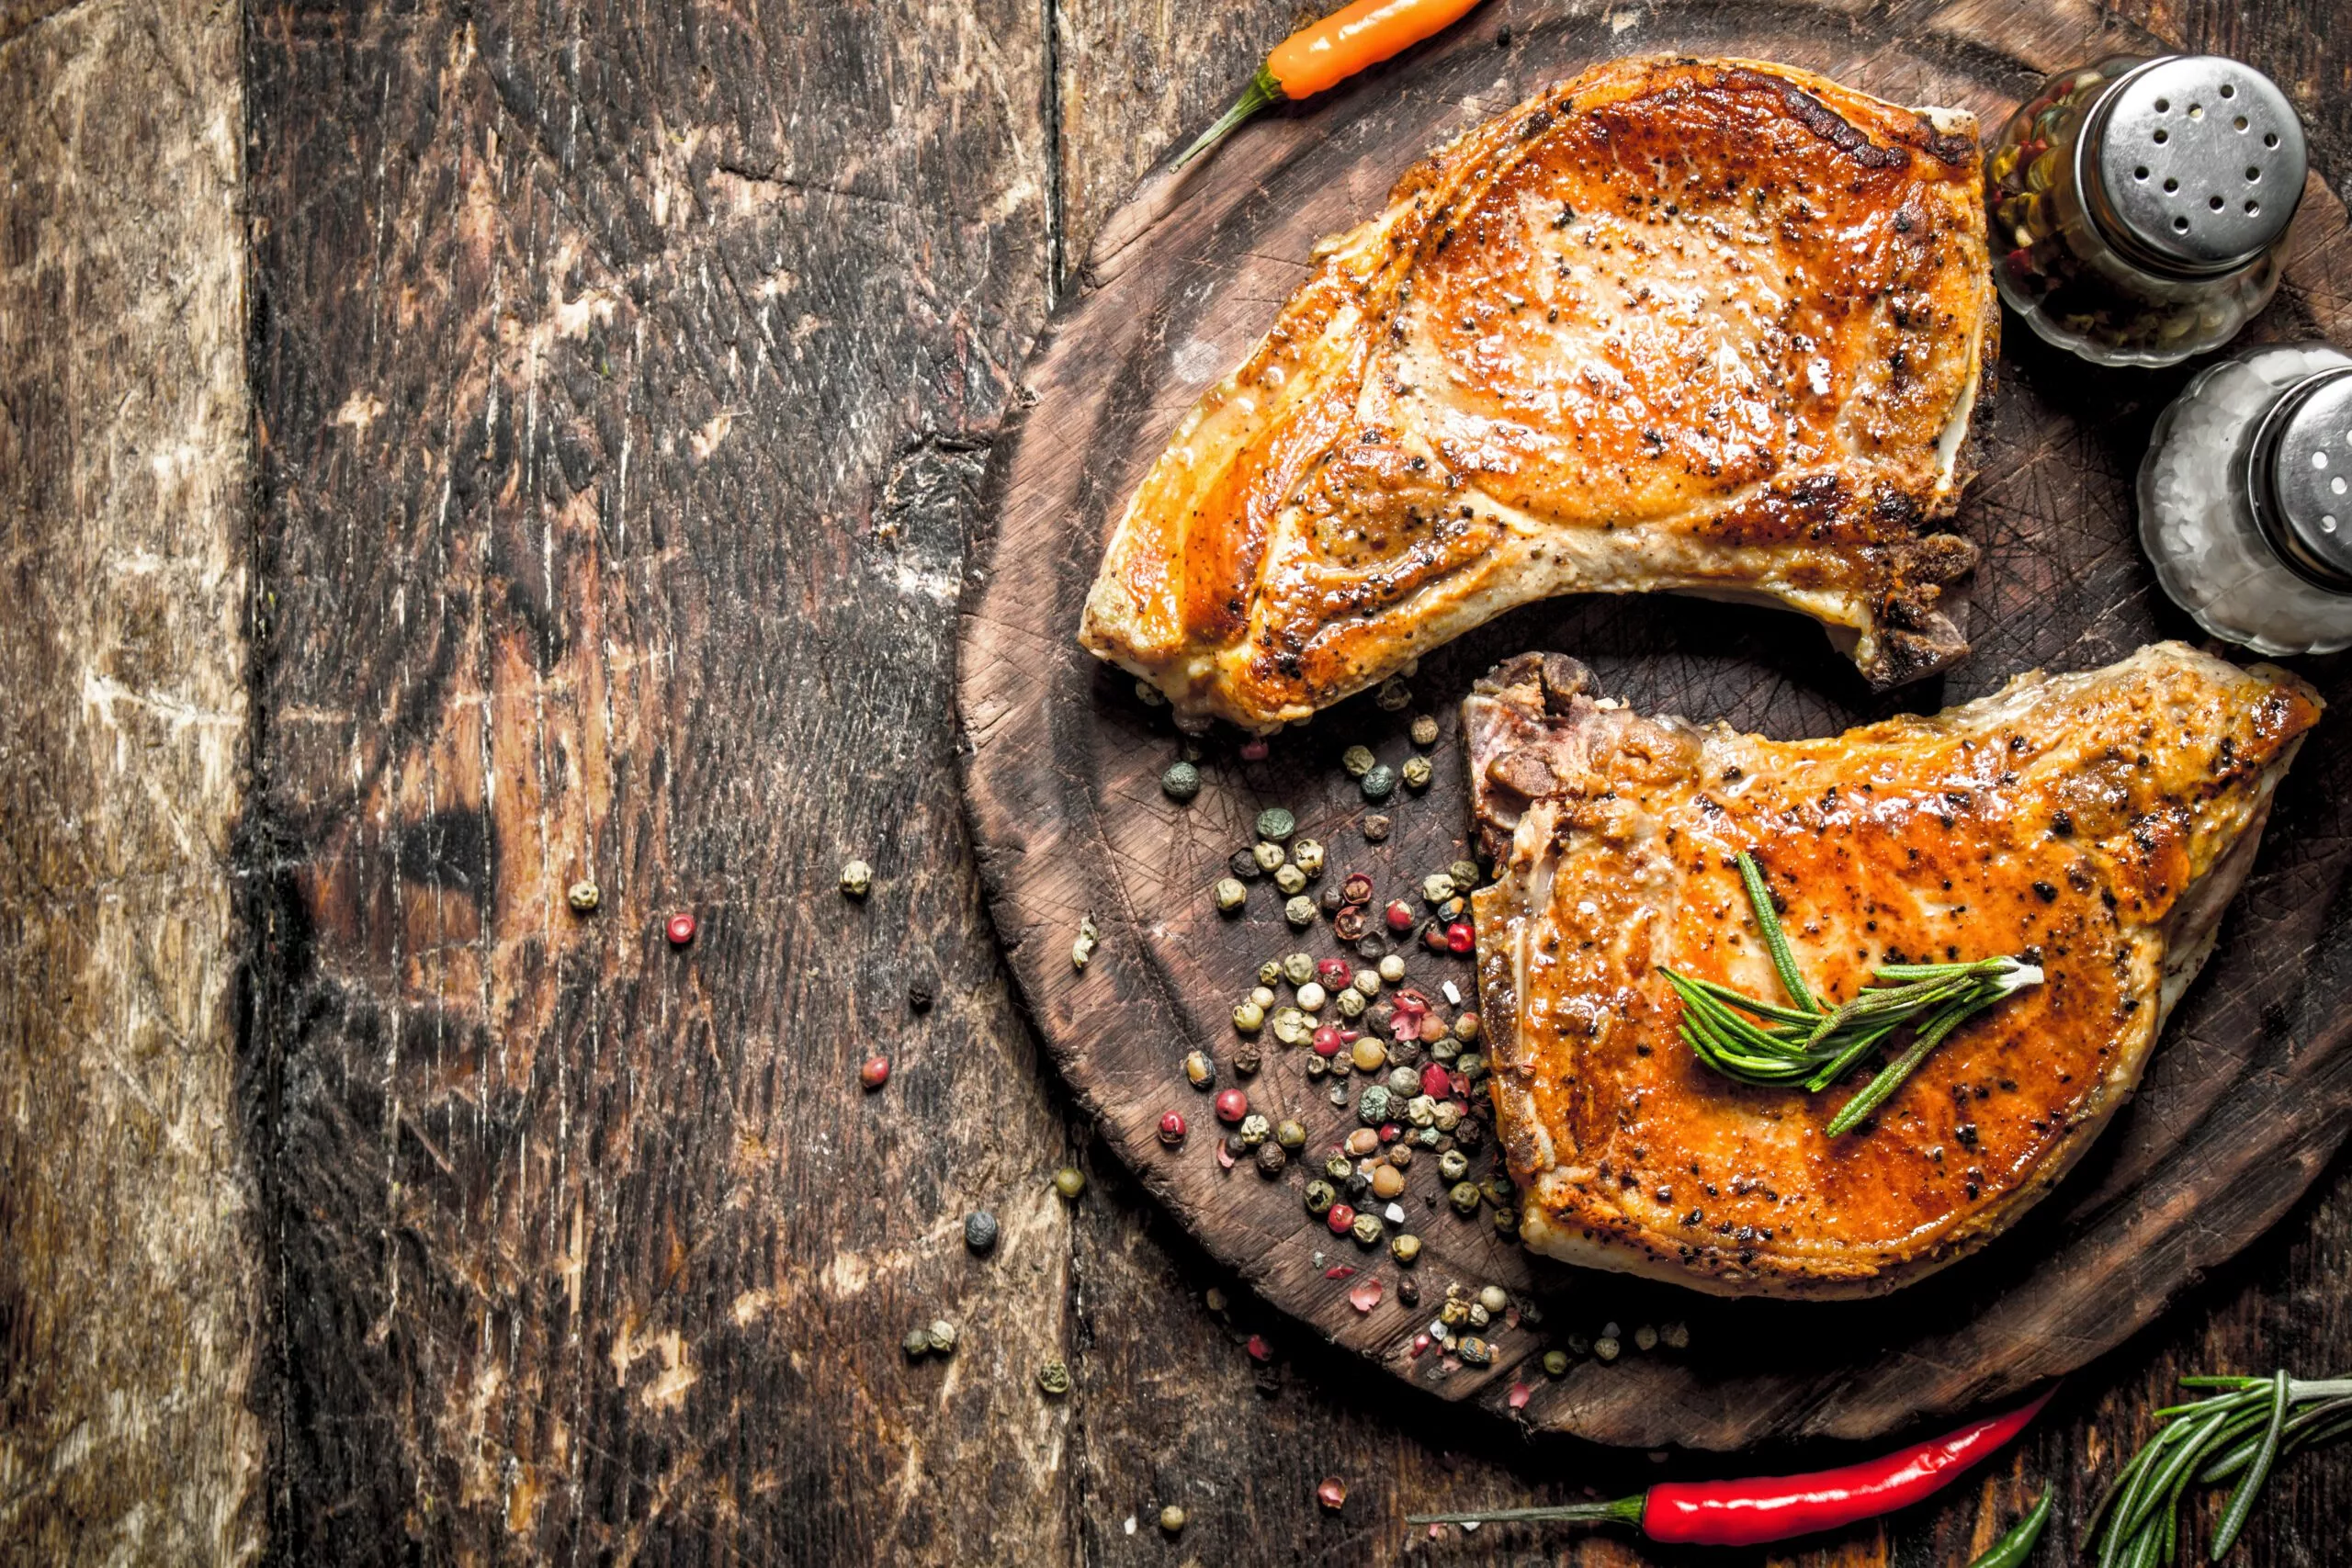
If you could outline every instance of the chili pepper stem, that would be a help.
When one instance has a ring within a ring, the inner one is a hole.
[[[1261,63],[1245,90],[1220,118],[1198,137],[1172,164],[1171,172],[1179,170],[1223,141],[1233,130],[1263,109],[1287,98],[1267,67]]]
[[[1478,1524],[1515,1522],[1617,1522],[1640,1525],[1646,1496],[1637,1495],[1600,1504],[1580,1504],[1413,1516],[1408,1517],[1408,1524]]]

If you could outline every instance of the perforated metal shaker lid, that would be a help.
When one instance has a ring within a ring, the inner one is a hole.
[[[2284,233],[2301,198],[2307,167],[2306,141],[2299,118],[2280,89],[2262,73],[2224,56],[2165,56],[2119,77],[2096,106],[2078,155],[2088,154],[2083,185],[2099,225],[2118,250],[2157,271],[2195,277],[2235,269],[2256,258]]]
[[[2278,556],[2301,577],[2333,592],[2352,593],[2352,366],[2318,374],[2290,389],[2262,420],[2249,455],[2248,479],[2257,525]]]

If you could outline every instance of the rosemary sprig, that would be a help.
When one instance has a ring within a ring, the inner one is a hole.
[[[2180,1380],[2184,1386],[2222,1392],[2154,1412],[2163,1427],[2130,1460],[2092,1514],[2088,1529],[2097,1544],[2096,1568],[2134,1568],[2176,1561],[2182,1536],[2180,1506],[2190,1486],[2235,1483],[2222,1517],[2205,1552],[2207,1562],[2217,1561],[2238,1540],[2263,1486],[2278,1463],[2301,1449],[2352,1435],[2352,1378],[2298,1382],[2280,1370],[2267,1377],[2192,1377]]]
[[[1884,965],[1874,971],[1877,983],[1841,1006],[1825,1010],[1804,982],[1759,865],[1744,851],[1736,861],[1760,933],[1788,1002],[1767,1002],[1724,986],[1661,966],[1660,972],[1683,1004],[1680,1037],[1705,1066],[1737,1081],[1770,1086],[1799,1085],[1815,1093],[1835,1082],[1902,1028],[1913,1028],[1912,1043],[1839,1111],[1826,1127],[1833,1136],[1850,1131],[1875,1111],[1938,1045],[1962,1023],[2003,998],[2045,978],[2040,966],[2005,956],[1952,964]]]

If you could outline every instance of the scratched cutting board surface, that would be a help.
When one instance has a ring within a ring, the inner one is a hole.
[[[1424,1239],[1417,1309],[1397,1301],[1404,1269],[1326,1231],[1300,1193],[1353,1117],[1268,1035],[1252,1106],[1307,1124],[1307,1154],[1275,1180],[1216,1159],[1216,1121],[1179,1070],[1187,1050],[1208,1050],[1233,1084],[1231,1010],[1267,955],[1338,953],[1329,924],[1293,933],[1263,883],[1238,920],[1216,914],[1207,892],[1262,806],[1283,805],[1331,852],[1327,881],[1363,869],[1387,900],[1465,852],[1457,705],[1478,672],[1522,649],[1571,651],[1637,706],[1792,739],[1978,697],[2022,669],[2085,670],[2196,627],[2163,598],[2133,540],[2131,485],[2152,421],[2193,370],[2101,372],[2049,349],[2008,318],[1992,405],[1978,412],[1979,467],[1956,525],[1985,551],[1971,589],[1971,658],[1942,678],[1874,697],[1809,620],[1665,596],[1566,598],[1516,611],[1423,661],[1402,713],[1357,697],[1246,761],[1230,729],[1201,739],[1201,795],[1179,807],[1157,785],[1184,740],[1124,675],[1082,653],[1073,637],[1106,531],[1183,411],[1249,349],[1305,272],[1313,242],[1376,212],[1397,175],[1452,134],[1607,56],[1663,51],[1757,56],[1806,67],[1894,101],[1974,109],[1988,135],[2046,71],[2150,41],[2073,4],[2006,2],[1939,7],[1736,5],[1488,6],[1452,34],[1311,105],[1260,120],[1181,177],[1156,171],[1104,225],[1077,295],[1057,315],[1024,374],[1029,400],[991,474],[994,539],[963,610],[959,689],[968,805],[993,917],[1035,1023],[1108,1140],[1204,1247],[1279,1306],[1398,1379],[1532,1426],[1618,1444],[1719,1449],[1816,1435],[1865,1438],[2002,1397],[2077,1367],[2120,1343],[2277,1219],[2324,1165],[2352,1110],[2351,794],[2330,784],[2346,773],[2352,664],[2296,660],[2334,705],[2280,793],[2258,863],[2223,923],[2219,952],[2168,1025],[2139,1094],[2060,1190],[1984,1252],[1889,1299],[1845,1304],[1724,1300],[1539,1259],[1447,1206],[1431,1156],[1408,1172],[1407,1227]],[[2284,288],[2250,339],[2346,338],[2346,211],[2315,176],[2296,224]],[[1441,720],[1432,787],[1392,801],[1393,837],[1367,843],[1362,797],[1337,758],[1357,741],[1400,763],[1412,713]],[[1501,1284],[1541,1318],[1495,1329],[1488,1368],[1410,1350],[1449,1285]],[[1546,1378],[1541,1353],[1616,1321],[1627,1351]],[[1469,963],[1414,950],[1411,984],[1469,989]],[[1633,1349],[1635,1325],[1687,1323],[1688,1348]],[[1072,969],[1070,943],[1091,914],[1102,944],[1086,972]],[[1155,1134],[1170,1108],[1196,1129],[1172,1152]],[[1384,1285],[1370,1313],[1348,1298],[1369,1277]]]

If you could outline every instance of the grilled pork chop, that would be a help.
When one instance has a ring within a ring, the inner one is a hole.
[[[1502,1143],[1523,1197],[1522,1237],[1535,1249],[1575,1263],[1658,1277],[1719,1294],[1846,1296],[1881,1293],[1920,1278],[1990,1240],[2056,1182],[2133,1089],[2165,1017],[2210,953],[2222,910],[2250,866],[2274,791],[2322,705],[2304,682],[2267,665],[2245,671],[2173,642],[2087,674],[2020,676],[1996,694],[1928,718],[1899,717],[1826,739],[1783,742],[1646,716],[1591,694],[1585,668],[1562,655],[1521,656],[1482,679],[1464,708],[1476,822],[1499,879],[1474,896],[1482,1010],[1490,1035]],[[1658,976],[1662,964],[1776,1001],[1781,998],[1735,864],[1743,849],[1763,866],[1804,977],[1819,995],[1849,1000],[1876,965],[2021,955],[2047,977],[1961,1026],[1860,1130],[1832,1138],[1824,1123],[1871,1075],[1870,1063],[1819,1095],[1736,1083],[1704,1067],[1677,1035],[1681,1006]]]
[[[1897,107],[1800,70],[1752,62],[1645,59],[1601,65],[1470,131],[1405,175],[1381,216],[1317,247],[1314,268],[1250,357],[1187,414],[1116,525],[1086,606],[1081,643],[1159,685],[1183,717],[1268,728],[1344,697],[1510,607],[1555,593],[1666,590],[1777,602],[1821,619],[1880,685],[1923,675],[1966,651],[1940,589],[1973,563],[1973,547],[1931,526],[1957,504],[1959,452],[1996,324],[1972,118]]]

